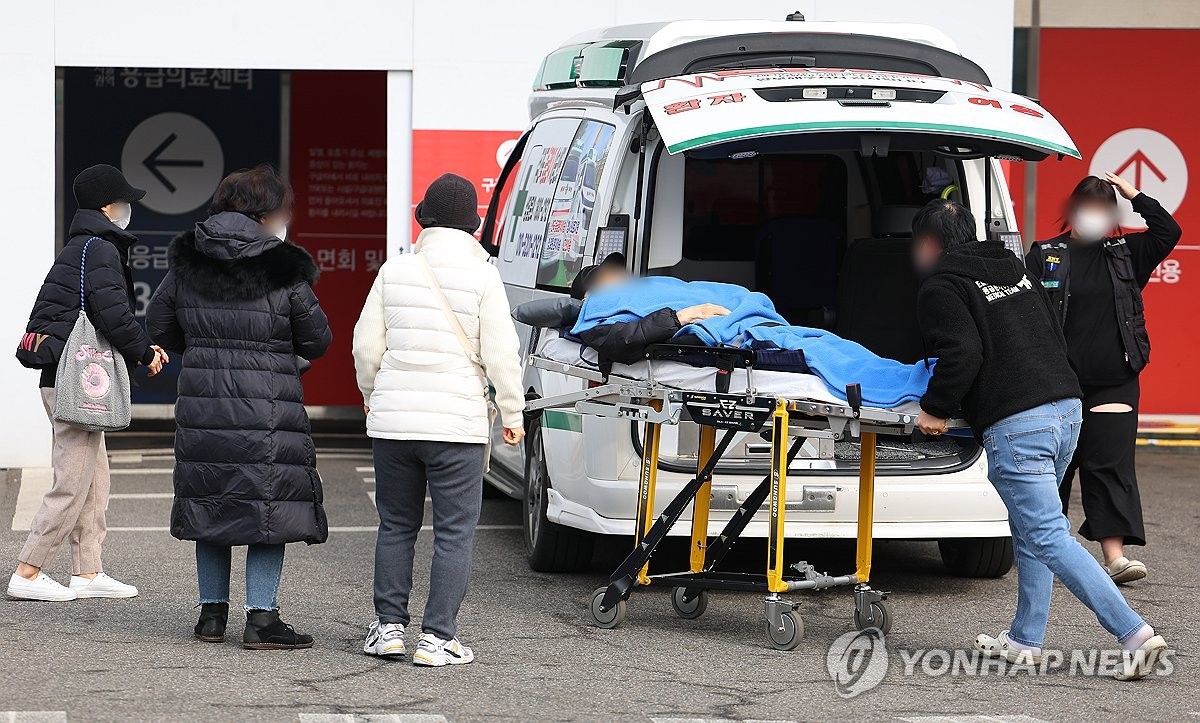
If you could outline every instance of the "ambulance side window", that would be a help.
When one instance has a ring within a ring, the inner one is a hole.
[[[508,178],[507,189],[496,189],[509,197],[497,221],[496,237],[499,248],[497,264],[505,283],[531,288],[535,285],[556,189],[572,142],[581,123],[579,118],[550,118],[537,124],[531,133],[519,163]]]
[[[555,290],[567,290],[586,260],[585,253],[594,219],[600,181],[615,133],[615,125],[589,119],[580,124],[570,143],[553,195],[536,277],[537,287]]]

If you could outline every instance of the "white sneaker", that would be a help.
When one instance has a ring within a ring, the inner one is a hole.
[[[1114,673],[1115,680],[1124,681],[1129,681],[1141,679],[1151,674],[1157,666],[1159,661],[1168,650],[1168,646],[1164,638],[1160,635],[1153,635],[1135,651],[1124,651],[1122,664],[1120,669]]]
[[[407,652],[404,639],[405,630],[404,626],[397,623],[381,623],[376,619],[369,627],[364,646],[364,654],[390,658],[403,658]]]
[[[79,576],[72,576],[70,582],[70,589],[74,591],[79,598],[129,598],[137,596],[139,592],[136,587],[121,582],[102,572],[97,574],[95,578],[91,579]]]
[[[75,600],[78,596],[76,591],[61,584],[51,578],[43,572],[39,572],[38,576],[32,580],[27,579],[14,573],[11,575],[7,590],[7,595],[12,598],[29,600],[50,601],[66,601]]]
[[[1142,562],[1122,556],[1104,567],[1115,584],[1124,584],[1142,579],[1147,576],[1147,568]]]
[[[974,643],[974,649],[982,653],[989,658],[1002,658],[1011,663],[1022,665],[1040,665],[1042,653],[1011,647],[1007,630],[1000,633],[998,637],[982,634],[977,637]]]
[[[422,633],[419,639],[417,649],[413,657],[414,665],[437,667],[448,665],[459,665],[471,663],[474,659],[472,650],[464,646],[456,639],[444,640],[434,635],[427,633]]]

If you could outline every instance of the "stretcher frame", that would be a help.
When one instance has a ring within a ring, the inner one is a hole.
[[[672,605],[682,618],[697,618],[705,611],[708,590],[765,592],[766,633],[772,647],[790,651],[803,639],[803,623],[796,610],[799,604],[783,597],[787,593],[853,585],[854,606],[853,621],[858,629],[876,628],[887,633],[893,620],[887,593],[870,587],[877,434],[911,436],[916,420],[916,414],[862,406],[859,385],[847,387],[847,404],[759,395],[753,387],[753,351],[717,349],[738,358],[747,373],[747,389],[740,393],[728,393],[728,374],[722,391],[687,391],[659,384],[653,378],[653,352],[648,355],[648,380],[624,377],[532,355],[527,359],[530,366],[588,381],[586,389],[527,402],[528,412],[568,408],[580,414],[642,422],[644,429],[633,550],[614,570],[607,585],[593,592],[589,608],[593,624],[610,629],[624,622],[627,600],[637,587],[660,583],[673,585]],[[806,440],[815,438],[839,441],[857,438],[861,441],[855,571],[841,576],[820,573],[805,561],[793,565],[796,575],[784,572],[784,553],[787,470]],[[717,465],[738,432],[760,432],[770,429],[771,470],[734,512],[720,534],[710,540],[708,533],[712,481]],[[701,426],[696,474],[655,519],[654,513],[662,425],[677,425],[685,416]],[[718,571],[719,565],[765,502],[769,509],[768,556],[765,575]],[[689,564],[687,571],[650,574],[650,559],[689,505],[693,507]],[[959,420],[951,420],[949,427],[966,426]],[[667,351],[679,352],[681,347],[668,345]]]

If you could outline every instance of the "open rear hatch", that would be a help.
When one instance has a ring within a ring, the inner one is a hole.
[[[1039,161],[1051,155],[1081,158],[1075,144],[1058,121],[1033,100],[974,82],[901,72],[828,68],[764,68],[707,71],[647,81],[640,90],[669,153],[674,154],[728,143],[730,153],[771,144],[774,138],[797,142],[809,147],[859,148],[865,155],[886,155],[889,148],[941,150],[947,153]]]

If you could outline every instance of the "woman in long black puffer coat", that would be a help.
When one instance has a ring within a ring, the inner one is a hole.
[[[204,641],[223,642],[228,613],[231,546],[247,545],[246,624],[242,645],[250,649],[310,648],[313,640],[280,620],[276,601],[286,542],[324,543],[328,529],[299,375],[301,362],[322,356],[332,340],[328,322],[311,287],[319,272],[308,252],[285,241],[293,198],[291,189],[270,166],[232,173],[219,184],[209,210],[210,217],[175,239],[170,246],[170,270],[149,304],[146,326],[154,342],[183,356],[176,403],[175,494],[170,530],[176,538],[196,541],[197,571],[202,611],[194,633]]]

